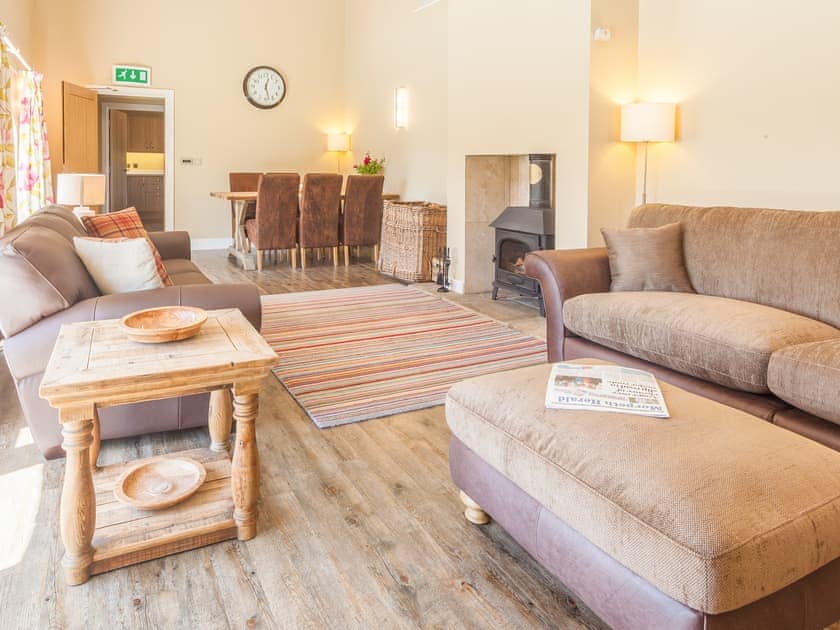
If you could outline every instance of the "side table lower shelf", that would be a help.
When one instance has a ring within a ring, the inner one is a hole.
[[[191,458],[203,464],[208,472],[205,481],[196,493],[181,503],[166,509],[153,511],[141,510],[119,502],[113,492],[116,481],[122,472],[140,463],[157,457],[106,466],[95,472],[93,476],[96,499],[96,527],[92,543],[94,550],[91,574],[98,574],[133,564],[196,548],[237,537],[237,528],[233,517],[234,509],[231,487],[231,466],[227,453],[201,448],[165,455],[169,457],[178,455]]]

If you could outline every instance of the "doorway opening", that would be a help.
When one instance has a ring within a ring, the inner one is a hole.
[[[99,93],[99,127],[101,166],[106,178],[106,201],[102,211],[113,212],[132,206],[136,208],[147,231],[174,230],[174,187],[173,174],[174,152],[174,92],[170,90],[124,87],[96,86],[89,88]]]

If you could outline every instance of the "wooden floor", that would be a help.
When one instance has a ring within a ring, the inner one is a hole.
[[[450,436],[441,407],[319,431],[272,376],[264,382],[257,428],[261,458],[262,493],[258,537],[246,543],[232,541],[97,576],[80,587],[65,587],[60,570],[62,548],[57,529],[62,461],[44,462],[28,435],[4,361],[0,373],[0,626],[4,628],[426,628],[602,628],[591,613],[582,609],[495,524],[479,527],[466,523],[448,473],[447,444]],[[252,281],[268,293],[375,284],[390,281],[378,275],[370,263],[335,268],[329,263],[292,273],[287,266],[269,267],[262,273],[239,271],[219,252],[199,252],[195,260],[216,281]],[[104,442],[101,455],[104,463],[207,445],[206,429]],[[543,323],[534,310],[513,302],[492,302],[485,296],[452,297],[531,333],[542,331]]]

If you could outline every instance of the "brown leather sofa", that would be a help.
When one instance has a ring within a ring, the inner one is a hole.
[[[840,212],[811,212],[723,207],[698,207],[648,204],[633,210],[628,227],[654,227],[678,221],[682,224],[685,263],[696,294],[653,292],[610,292],[610,268],[606,248],[531,252],[525,259],[526,274],[539,280],[545,302],[549,358],[552,362],[582,358],[596,358],[651,371],[663,380],[744,411],[840,450],[840,267]]]
[[[261,323],[261,305],[257,287],[247,284],[212,284],[190,260],[190,240],[187,232],[158,232],[149,235],[159,251],[174,285],[166,288],[113,295],[100,295],[93,281],[75,252],[72,236],[85,236],[84,228],[69,210],[53,206],[42,210],[0,238],[0,330],[5,338],[5,356],[16,387],[20,403],[36,445],[48,459],[62,456],[60,427],[57,412],[38,396],[38,388],[61,324],[76,322],[117,318],[138,309],[181,304],[211,309],[237,307],[258,330]],[[209,396],[205,394],[102,409],[100,414],[102,438],[107,439],[206,425]]]

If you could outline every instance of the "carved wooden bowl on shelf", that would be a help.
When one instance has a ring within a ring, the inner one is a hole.
[[[144,510],[156,510],[170,507],[188,498],[198,490],[206,478],[206,471],[203,465],[192,459],[184,457],[163,457],[143,463],[128,470],[119,477],[114,488],[114,496],[121,502]]]
[[[203,309],[185,306],[167,306],[142,310],[127,315],[120,320],[120,326],[131,340],[143,343],[162,343],[187,339],[196,335],[207,320],[207,314]]]

